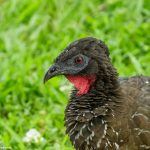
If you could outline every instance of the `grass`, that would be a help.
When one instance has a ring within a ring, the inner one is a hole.
[[[69,43],[74,40],[82,37],[91,36],[101,39],[109,46],[111,55],[112,61],[121,76],[141,74],[149,75],[150,71],[150,48],[149,44],[150,36],[150,0],[128,0],[124,1],[120,0],[95,0],[91,1],[85,0],[74,0],[76,1],[66,0],[59,1],[53,0],[38,1],[32,0],[8,0],[10,1],[0,0],[0,140],[6,147],[10,147],[14,150],[69,150],[73,149],[67,135],[65,135],[65,128],[63,124],[64,116],[64,111],[69,95],[69,90],[62,92],[60,87],[68,86],[68,82],[62,77],[58,77],[51,80],[48,84],[44,85],[42,80],[45,72],[48,68],[54,59],[65,47]],[[27,131],[32,128],[35,128],[41,133],[45,140],[40,143],[24,143],[22,139]]]

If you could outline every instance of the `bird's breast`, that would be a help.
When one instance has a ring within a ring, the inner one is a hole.
[[[89,150],[93,149],[94,150],[109,149],[113,149],[118,150],[123,143],[127,142],[129,133],[128,133],[126,121],[124,122],[124,126],[123,127],[120,119],[120,122],[118,117],[117,119],[115,112],[105,107],[99,107],[92,111],[84,111],[80,112],[79,110],[77,111],[66,111],[65,126],[66,124],[67,129],[67,133],[68,133],[73,144],[76,149],[81,150]]]

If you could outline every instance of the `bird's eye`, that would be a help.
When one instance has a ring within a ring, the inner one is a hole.
[[[83,57],[81,56],[77,56],[74,60],[75,63],[78,64],[82,64],[83,62]]]

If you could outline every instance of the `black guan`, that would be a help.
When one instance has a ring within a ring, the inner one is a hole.
[[[64,75],[68,80],[74,84],[74,89],[73,89],[67,106],[65,112],[65,121],[66,131],[73,145],[76,150],[150,150],[150,77],[142,76],[143,75],[123,78],[119,78],[116,70],[113,66],[110,59],[108,47],[100,40],[91,37],[87,37],[78,40],[72,43],[64,49],[64,50],[55,60],[53,65],[49,69],[45,75],[44,82],[57,75]]]

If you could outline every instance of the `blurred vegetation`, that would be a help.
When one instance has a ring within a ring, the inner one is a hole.
[[[0,140],[5,146],[10,147],[14,150],[71,150],[73,149],[67,135],[65,135],[65,128],[63,124],[64,111],[70,91],[64,87],[69,83],[62,77],[58,77],[51,80],[48,84],[44,85],[42,80],[45,72],[48,68],[56,56],[71,42],[82,37],[91,36],[101,39],[106,42],[110,50],[112,61],[121,76],[130,75],[128,76],[139,74],[149,75],[150,71],[150,49],[149,45],[150,39],[150,0],[102,0],[64,0],[60,1],[54,0],[0,0]],[[40,143],[24,143],[22,139],[27,131],[32,128],[36,128],[41,133],[45,140]]]

